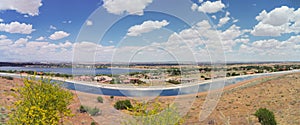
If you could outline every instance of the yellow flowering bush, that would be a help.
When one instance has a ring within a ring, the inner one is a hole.
[[[132,112],[129,113],[134,116],[134,119],[131,119],[124,122],[125,125],[141,125],[139,124],[148,125],[172,125],[180,125],[184,123],[184,120],[179,114],[176,110],[176,107],[173,105],[169,105],[168,107],[164,108],[160,105],[162,104],[157,101],[151,104],[139,103],[137,103],[134,107],[127,109]]]
[[[14,104],[16,110],[10,114],[9,124],[15,124],[38,125],[53,125],[58,124],[63,122],[63,118],[67,116],[72,116],[71,110],[68,107],[73,97],[72,93],[62,88],[59,83],[52,82],[48,79],[37,79],[34,77],[24,79],[24,86],[18,89],[19,94],[18,99]]]

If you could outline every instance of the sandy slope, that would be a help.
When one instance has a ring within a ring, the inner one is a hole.
[[[182,101],[185,99],[197,97],[194,101],[192,106],[185,117],[185,121],[187,125],[194,124],[224,124],[228,122],[233,125],[248,124],[258,124],[256,119],[253,115],[258,108],[265,107],[269,109],[275,113],[275,117],[279,124],[288,125],[296,125],[300,124],[300,73],[294,73],[285,75],[260,78],[244,82],[231,86],[226,87],[222,96],[211,114],[203,121],[199,121],[199,112],[205,110],[205,108],[201,108],[206,98],[207,93],[199,93],[196,95],[186,95],[181,97]],[[124,112],[117,111],[112,108],[113,104],[118,100],[126,99],[126,97],[115,97],[111,100],[109,96],[104,96],[104,103],[98,103],[96,99],[98,95],[76,92],[79,97],[74,97],[75,102],[70,106],[75,114],[73,118],[68,119],[66,123],[71,124],[79,125],[83,124],[90,125],[93,119],[89,115],[76,112],[80,105],[81,104],[99,108],[103,111],[101,115],[93,118],[101,124],[105,125],[110,124],[119,124],[123,120]],[[9,107],[15,99],[11,94],[15,92],[10,89],[22,85],[22,80],[18,79],[11,80],[0,79],[0,106]],[[159,97],[159,101],[165,106],[173,102],[176,97]]]

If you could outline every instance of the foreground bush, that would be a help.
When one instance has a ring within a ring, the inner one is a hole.
[[[93,108],[88,110],[88,112],[91,116],[95,116],[99,114],[100,113],[100,109],[95,107]]]
[[[120,100],[122,101],[117,101],[115,105],[113,106],[118,110],[120,110],[132,108],[132,105],[130,101],[128,100]]]
[[[11,113],[9,123],[15,125],[17,124],[30,125],[36,124],[41,125],[48,125],[59,124],[59,122],[63,123],[63,118],[67,116],[72,116],[71,111],[68,106],[73,98],[72,93],[62,88],[59,84],[52,82],[49,80],[38,80],[34,77],[30,78],[24,80],[24,86],[18,89],[19,95],[18,100],[13,104],[16,110]]]
[[[93,108],[89,108],[91,107],[81,105],[79,109],[79,112],[82,113],[86,113],[86,112],[90,114],[91,116],[95,116],[99,114],[100,113],[100,109],[95,107]]]
[[[275,125],[277,124],[275,120],[275,118],[273,112],[272,112],[265,108],[261,108],[257,110],[255,114],[255,115],[258,119],[261,124],[264,125]]]
[[[135,118],[124,122],[125,125],[180,125],[184,123],[184,120],[179,114],[176,110],[176,107],[172,105],[165,108],[163,108],[159,102],[156,102],[152,104],[143,104],[139,103],[135,105],[135,106],[129,109],[129,110],[134,117]]]

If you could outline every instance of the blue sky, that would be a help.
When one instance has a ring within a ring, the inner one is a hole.
[[[1,0],[0,5],[0,61],[41,61],[60,62],[81,61],[86,62],[135,61],[139,62],[148,61],[172,61],[176,60],[189,61],[211,61],[215,55],[220,55],[223,57],[215,56],[226,61],[300,61],[300,34],[300,2],[292,0],[253,0],[249,1],[235,0],[193,0],[189,1],[175,0],[130,0],[130,2],[126,0],[90,0],[86,1],[80,0],[33,0],[29,2],[25,0]]]

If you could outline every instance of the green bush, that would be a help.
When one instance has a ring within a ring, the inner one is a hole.
[[[1,78],[8,80],[13,80],[14,78],[10,76],[1,76]]]
[[[275,125],[277,124],[275,120],[275,118],[273,112],[272,112],[265,108],[261,108],[257,110],[255,114],[255,115],[258,119],[261,124],[264,125]]]
[[[88,112],[91,116],[95,116],[99,114],[100,110],[101,109],[95,107],[93,108],[88,110]]]
[[[91,116],[95,116],[99,114],[100,110],[100,109],[95,107],[93,108],[89,108],[91,107],[81,105],[79,109],[79,112],[82,113],[86,113],[86,112],[90,114]]]
[[[168,80],[169,83],[176,84],[181,84],[181,82],[176,80]]]
[[[98,102],[103,103],[103,98],[100,96],[98,96],[97,99]]]
[[[95,122],[91,122],[91,125],[96,125],[96,123]]]
[[[88,107],[81,105],[79,109],[80,114],[81,113],[84,113],[88,111]]]
[[[167,72],[172,76],[181,75],[181,69],[177,68],[170,68],[172,69],[168,69]]]
[[[128,100],[120,100],[122,101],[117,101],[115,105],[114,106],[117,110],[121,110],[125,109],[132,108],[132,105],[130,101]]]
[[[181,125],[184,123],[184,119],[180,116],[179,112],[176,111],[176,107],[173,105],[169,105],[168,107],[164,108],[160,105],[162,104],[158,102],[156,102],[152,104],[138,103],[133,107],[128,110],[131,111],[132,114],[134,119],[129,119],[124,122],[125,125]]]

